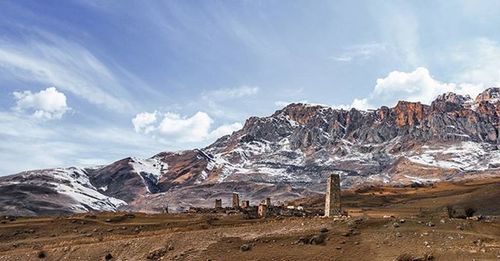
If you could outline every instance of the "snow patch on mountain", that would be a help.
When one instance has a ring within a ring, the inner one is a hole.
[[[158,159],[154,158],[144,159],[132,158],[132,160],[130,164],[136,173],[140,174],[141,173],[146,173],[152,175],[157,181],[161,176],[163,171],[165,171],[168,169],[168,165]]]
[[[79,168],[75,168],[60,168],[48,171],[51,173],[42,173],[50,176],[55,180],[47,182],[55,187],[55,189],[58,193],[66,195],[74,199],[77,203],[71,207],[77,212],[83,212],[91,210],[112,211],[116,211],[118,207],[128,204],[125,201],[104,195],[98,192],[98,191],[90,182],[89,178],[84,170]]]
[[[411,162],[424,165],[447,169],[474,170],[485,170],[491,167],[492,164],[500,163],[499,156],[500,158],[500,151],[492,148],[493,147],[489,144],[478,143],[470,141],[466,141],[455,145],[443,147],[437,146],[422,146],[423,151],[417,155],[409,156],[407,157]]]

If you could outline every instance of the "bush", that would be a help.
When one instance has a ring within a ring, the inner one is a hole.
[[[467,209],[461,208],[459,208],[457,209],[452,206],[448,206],[446,207],[447,213],[449,218],[454,218],[465,219],[467,216]],[[475,210],[474,211],[475,213]]]
[[[456,213],[456,212],[453,208],[452,206],[448,205],[447,207],[446,205],[447,215],[448,213],[448,218],[454,218]]]
[[[471,207],[466,207],[465,209],[465,213],[467,217],[471,217],[475,215],[473,214],[475,214],[477,210],[475,208]]]

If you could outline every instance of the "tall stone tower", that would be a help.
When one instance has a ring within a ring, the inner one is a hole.
[[[234,208],[238,208],[240,207],[239,200],[239,194],[234,192],[233,191],[232,198],[232,207]]]
[[[263,218],[265,218],[267,216],[267,212],[268,206],[265,204],[261,204],[263,203],[259,204],[258,209],[258,217]]]
[[[215,199],[215,208],[222,208],[222,199]]]
[[[340,176],[337,174],[332,174],[328,177],[327,184],[325,203],[325,211],[324,216],[327,217],[339,215],[341,215],[341,200],[340,195],[341,197],[340,191],[341,193],[340,182]]]

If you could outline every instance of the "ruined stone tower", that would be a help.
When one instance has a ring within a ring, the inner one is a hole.
[[[267,197],[269,198],[266,198],[265,203],[268,207],[271,207],[271,198]]]
[[[240,204],[239,203],[239,194],[234,192],[233,191],[232,198],[232,207],[235,208],[239,208]]]
[[[243,200],[241,203],[241,207],[244,208],[249,208],[250,206],[250,204],[248,200]]]
[[[220,199],[215,199],[215,208],[222,208],[222,200]]]
[[[327,183],[327,187],[325,199],[325,214],[324,212],[325,217],[335,216],[337,215],[341,215],[341,204],[340,191],[341,193],[340,184],[340,176],[337,174],[331,174],[328,178]]]
[[[267,212],[268,206],[264,204],[259,204],[258,209],[258,217],[263,218],[265,218],[267,216]]]

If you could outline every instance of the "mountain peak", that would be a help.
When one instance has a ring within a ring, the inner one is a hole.
[[[493,103],[498,103],[496,102],[500,101],[500,87],[492,87],[490,88],[489,88],[480,93],[476,98],[476,103],[486,102]]]

